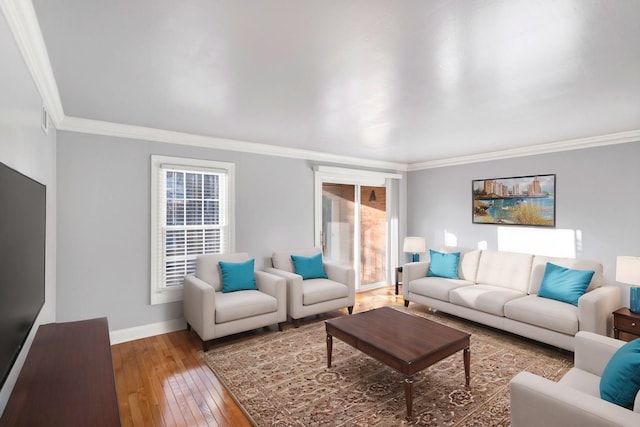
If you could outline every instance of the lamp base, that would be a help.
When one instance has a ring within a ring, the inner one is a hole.
[[[413,253],[411,258],[412,262],[419,262],[419,254],[417,253]],[[638,289],[640,289],[639,287]]]
[[[640,313],[640,287],[631,287],[630,290],[630,311],[634,313]]]

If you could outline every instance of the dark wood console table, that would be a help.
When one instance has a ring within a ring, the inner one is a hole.
[[[11,426],[121,426],[107,319],[107,317],[82,321],[41,325],[38,330],[0,421],[0,427]]]

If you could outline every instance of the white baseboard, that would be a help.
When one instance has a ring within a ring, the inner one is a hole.
[[[172,320],[145,325],[136,327],[112,331],[110,333],[110,340],[112,345],[139,339],[177,331],[186,329],[186,323],[184,319],[176,319]]]

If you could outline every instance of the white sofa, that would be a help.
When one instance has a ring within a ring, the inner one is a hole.
[[[445,248],[440,252],[461,252],[458,269],[459,279],[451,279],[436,277],[427,277],[429,262],[408,263],[403,266],[403,295],[406,307],[411,302],[419,303],[438,310],[568,350],[574,351],[574,337],[578,331],[588,331],[602,335],[610,335],[612,328],[612,312],[620,307],[620,288],[613,286],[604,286],[603,269],[601,264],[583,260],[547,257],[527,254],[485,250],[466,250],[458,248]],[[595,271],[587,291],[578,301],[578,306],[551,299],[539,297],[537,293],[542,280],[547,262],[568,268]]]
[[[575,336],[575,350],[574,367],[557,383],[528,372],[521,372],[510,381],[510,406],[511,422],[513,427],[565,427],[640,426],[640,392],[636,395],[633,411],[600,399],[599,383],[602,373],[610,358],[626,342],[582,331]]]

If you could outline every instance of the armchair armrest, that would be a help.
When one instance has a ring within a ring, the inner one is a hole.
[[[353,268],[329,262],[325,262],[323,263],[328,279],[345,284],[348,289],[348,294],[349,306],[353,306],[355,303],[355,272]]]
[[[604,369],[610,359],[613,355],[625,342],[594,333],[583,331],[579,331],[575,337],[574,363],[575,367],[591,373],[600,377]]]
[[[426,277],[429,267],[430,262],[426,261],[416,262],[408,263],[403,265],[402,277],[403,285],[402,289],[403,293],[403,299],[408,300],[409,287],[407,286],[411,281],[419,278]]]
[[[287,310],[290,315],[297,315],[297,304],[302,304],[303,297],[302,276],[287,271],[274,268],[266,268],[262,271],[284,278],[286,282],[286,298]]]
[[[198,334],[204,340],[212,339],[215,335],[215,289],[207,283],[193,275],[187,275],[184,282],[183,305],[183,314],[187,322]]]
[[[570,427],[635,426],[640,425],[640,414],[634,412],[598,398],[528,372],[521,372],[510,381],[510,392],[511,402],[510,409],[512,427],[534,426],[557,427]]]
[[[587,331],[610,337],[612,329],[612,313],[621,306],[620,297],[620,288],[613,286],[603,286],[585,293],[578,301],[578,311],[579,329],[582,331]]]
[[[322,262],[329,279],[337,282],[342,283],[348,286],[351,285],[355,286],[355,273],[353,268],[348,267],[341,265],[329,262]]]
[[[255,278],[257,286],[260,291],[272,296],[277,299],[277,317],[279,322],[286,322],[286,311],[287,289],[285,278],[263,271],[255,271]]]

